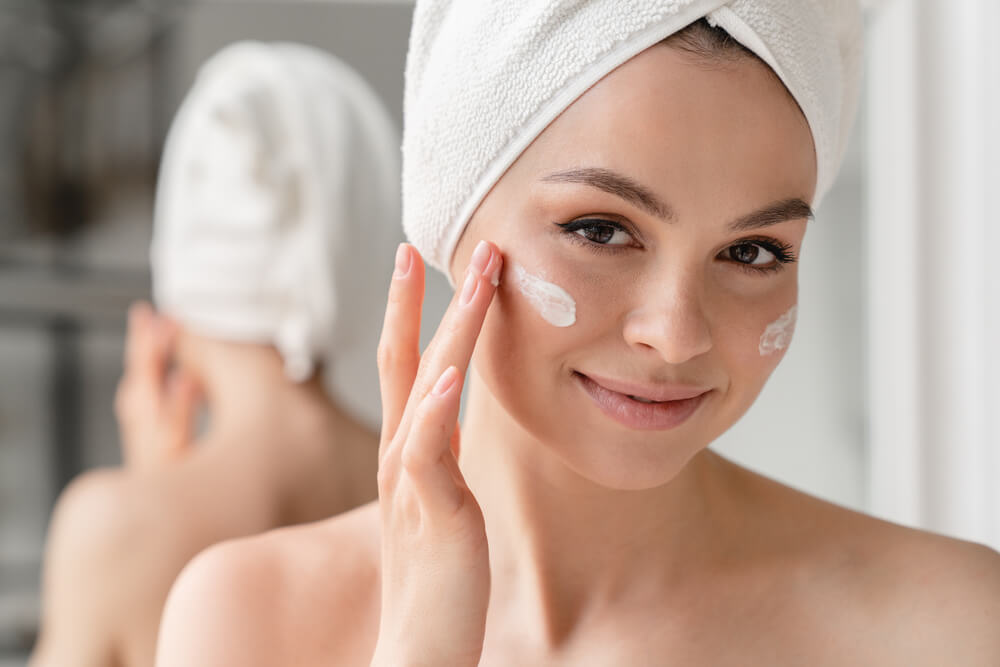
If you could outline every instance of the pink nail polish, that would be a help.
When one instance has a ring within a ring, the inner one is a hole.
[[[436,383],[432,390],[432,394],[439,396],[445,395],[454,385],[458,378],[457,368],[454,366],[450,366],[442,374]]]
[[[408,274],[412,265],[412,256],[406,243],[401,243],[398,248],[395,259],[395,278],[403,278]]]
[[[489,262],[491,253],[489,246],[485,241],[480,241],[475,250],[472,256],[470,264],[478,274],[483,274],[485,271]]]
[[[494,287],[498,287],[500,283],[500,278],[502,267],[502,263],[498,263],[496,267],[495,267],[490,276],[490,282]]]
[[[478,275],[470,269],[467,271],[465,280],[460,297],[460,305],[469,305],[476,295],[478,288]]]

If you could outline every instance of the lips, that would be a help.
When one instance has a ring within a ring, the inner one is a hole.
[[[671,384],[642,384],[610,379],[574,372],[574,376],[581,387],[596,404],[605,415],[630,428],[640,430],[666,430],[674,428],[685,422],[700,405],[711,389],[689,385]]]

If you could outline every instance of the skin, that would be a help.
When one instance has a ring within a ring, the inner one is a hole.
[[[745,245],[768,238],[798,256],[807,224],[803,210],[761,230],[732,230],[733,222],[781,200],[810,198],[816,181],[809,127],[781,84],[763,64],[747,58],[712,66],[666,46],[656,46],[626,63],[581,97],[530,146],[482,202],[456,250],[451,270],[458,292],[426,353],[417,350],[423,267],[412,248],[400,249],[379,353],[385,423],[380,447],[379,502],[323,522],[212,548],[192,563],[170,596],[157,665],[510,665],[704,664],[709,665],[991,665],[1000,663],[1000,555],[983,547],[896,526],[822,502],[742,469],[705,448],[749,408],[782,355],[759,355],[760,334],[798,299],[795,263],[761,274],[733,260],[748,257]],[[688,383],[708,393],[687,421],[668,431],[635,430],[607,417],[580,387],[576,372],[647,384]],[[577,324],[554,329],[508,284],[492,287],[492,274],[513,262],[543,273],[577,300]],[[668,219],[598,187],[549,176],[581,167],[613,170],[640,184],[674,212]],[[556,225],[593,217],[619,223],[631,234],[603,233],[624,248],[608,253]],[[469,389],[460,436],[456,426],[458,399],[467,368]]]
[[[172,319],[157,314],[149,304],[140,301],[130,309],[127,331],[123,374],[115,393],[114,410],[121,437],[121,450],[124,467],[132,469],[154,469],[170,462],[179,460],[190,452],[195,441],[196,419],[204,398],[196,377],[187,369],[170,363],[181,336],[181,327]]]
[[[43,575],[43,614],[40,636],[30,663],[34,667],[74,665],[79,667],[140,666],[154,663],[157,633],[168,591],[185,564],[201,550],[220,541],[327,517],[375,498],[376,435],[337,408],[325,393],[318,379],[299,385],[285,379],[279,354],[268,346],[238,344],[195,336],[141,303],[130,311],[124,372],[114,404],[122,436],[123,467],[85,472],[61,494],[50,525]],[[209,428],[196,437],[194,426],[199,409],[208,410]]]

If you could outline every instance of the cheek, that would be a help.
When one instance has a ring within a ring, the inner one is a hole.
[[[715,346],[725,360],[733,384],[740,384],[752,391],[758,391],[782,359],[791,341],[795,327],[797,291],[793,285],[774,293],[763,295],[749,303],[741,300],[733,300],[714,319],[723,325],[715,327]]]
[[[790,343],[796,326],[798,307],[793,305],[779,317],[768,325],[761,336],[758,346],[758,350],[761,356],[768,356],[784,352]]]
[[[575,345],[574,326],[556,327],[544,320],[524,297],[506,281],[502,281],[500,287],[487,315],[475,349],[473,364],[479,376],[500,407],[527,431],[543,439],[551,435],[552,423],[551,407],[553,397],[560,391],[560,377],[565,353]]]
[[[550,412],[571,387],[572,377],[570,371],[582,351],[590,349],[595,337],[593,318],[601,312],[590,290],[550,256],[545,264],[539,264],[539,257],[518,255],[524,266],[540,266],[547,281],[566,293],[575,305],[575,321],[567,326],[556,326],[543,316],[537,304],[520,289],[512,268],[520,263],[516,259],[505,254],[505,266],[498,291],[488,313],[476,347],[474,363],[478,373],[494,396],[510,414],[537,436],[549,437],[554,424]],[[565,314],[565,310],[556,307],[554,312]]]
[[[556,327],[563,328],[573,326],[576,322],[576,300],[564,289],[556,284],[530,272],[520,264],[512,263],[508,267],[506,284],[523,297],[543,320]]]
[[[505,264],[498,290],[487,316],[480,339],[481,345],[497,365],[502,364],[510,368],[519,367],[519,372],[529,372],[534,368],[559,362],[559,357],[580,344],[580,337],[583,327],[578,321],[577,300],[574,293],[563,287],[561,282],[553,278],[552,263],[548,264],[543,278],[540,271],[533,271],[509,256],[505,256]]]

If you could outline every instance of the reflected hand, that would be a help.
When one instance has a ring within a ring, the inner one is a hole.
[[[481,243],[474,254],[464,282],[455,295],[429,347],[421,357],[419,350],[420,319],[424,287],[424,265],[417,251],[409,245],[400,246],[379,347],[379,366],[383,411],[378,479],[382,532],[382,600],[379,635],[372,665],[430,664],[455,667],[478,665],[483,643],[490,587],[489,559],[483,515],[458,466],[458,415],[463,380],[488,308],[496,291],[494,283],[503,261],[500,252],[493,244]]]
[[[149,304],[140,301],[129,308],[123,375],[116,390],[114,408],[120,431],[123,461],[127,467],[155,467],[180,458],[191,449],[195,421],[202,398],[199,382],[190,374],[170,366],[179,332],[177,324],[164,316],[157,314]]]

